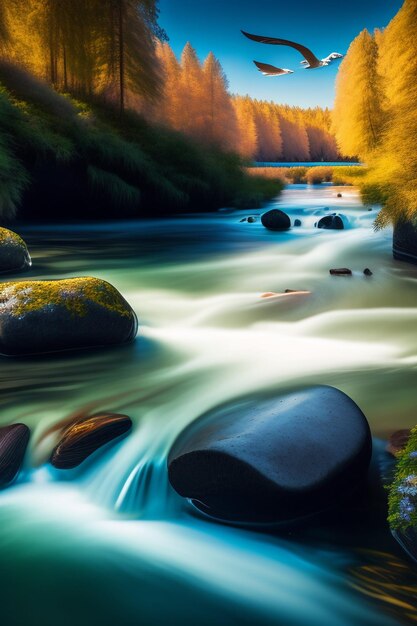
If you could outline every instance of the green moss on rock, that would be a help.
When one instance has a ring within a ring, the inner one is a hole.
[[[42,310],[46,307],[63,306],[74,316],[85,316],[88,311],[88,303],[94,303],[121,316],[132,317],[133,313],[120,293],[110,284],[103,280],[91,277],[80,277],[60,280],[10,282],[3,283],[0,288],[0,308],[5,307],[12,316],[19,317],[23,316],[30,312]]]
[[[406,446],[403,451],[399,454],[394,481],[389,489],[389,513],[388,520],[390,525],[393,530],[397,530],[404,531],[412,527],[417,527],[417,427],[412,429]]]
[[[14,243],[12,244],[18,245],[26,249],[26,245],[23,239],[19,235],[8,229],[0,227],[0,245],[5,244]]]

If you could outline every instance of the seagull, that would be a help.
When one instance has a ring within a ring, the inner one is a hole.
[[[277,76],[294,73],[291,69],[279,68],[272,65],[254,61],[254,63],[262,74],[265,76]]]
[[[331,62],[344,56],[345,55],[335,52],[333,52],[323,59],[319,60],[310,49],[300,44],[286,40],[277,38],[267,37],[250,34],[244,31],[241,31],[244,36],[256,42],[267,44],[288,46],[293,48],[300,52],[305,59],[300,63],[305,66],[305,69],[314,69],[330,65]]]

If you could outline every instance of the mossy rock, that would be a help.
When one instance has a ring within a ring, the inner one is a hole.
[[[0,284],[0,353],[10,356],[54,352],[66,350],[115,345],[130,342],[135,338],[138,324],[134,311],[118,291],[108,282],[92,277],[81,277],[62,280],[53,280],[10,282]]]
[[[5,228],[0,228],[0,273],[9,273],[27,270],[31,265],[31,260],[29,252],[25,243],[21,237],[12,231]]]

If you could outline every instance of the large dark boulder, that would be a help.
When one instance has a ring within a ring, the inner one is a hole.
[[[279,231],[284,231],[290,229],[291,225],[290,219],[288,215],[282,211],[278,209],[273,209],[268,211],[261,216],[261,221],[263,226],[270,230]]]
[[[26,245],[22,238],[12,231],[5,228],[0,227],[0,273],[9,273],[27,270],[31,265],[31,259]]]
[[[29,440],[30,434],[29,428],[23,424],[14,424],[0,428],[0,487],[4,487],[10,484],[16,477],[21,467]]]
[[[321,218],[318,222],[317,227],[321,229],[327,229],[340,230],[344,229],[344,225],[343,220],[339,215],[328,215]]]
[[[0,353],[7,355],[17,355],[43,353],[65,350],[121,344],[134,340],[137,330],[137,319],[135,313],[126,301],[114,287],[105,281],[90,277],[83,277],[58,280],[11,282],[0,284]]]
[[[412,263],[417,265],[417,222],[404,220],[400,220],[394,227],[393,240],[393,255],[395,259]]]
[[[191,424],[178,438],[169,454],[168,465],[170,483],[181,496],[191,499],[198,508],[211,516],[225,520],[243,522],[266,522],[287,521],[313,514],[332,506],[353,492],[364,480],[370,459],[372,446],[370,431],[366,418],[358,407],[347,395],[332,387],[320,386],[265,400],[243,400],[213,411]]]
[[[131,419],[125,415],[108,413],[103,415],[98,415],[84,418],[73,423],[64,433],[60,441],[54,450],[51,456],[51,464],[59,469],[70,469],[78,466],[95,451],[104,445],[130,431],[132,424]]]

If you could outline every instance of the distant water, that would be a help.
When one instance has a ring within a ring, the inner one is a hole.
[[[328,166],[336,167],[339,166],[360,166],[364,164],[357,162],[344,162],[338,161],[340,162],[256,162],[252,165],[255,167],[305,167]]]
[[[32,279],[92,275],[111,281],[135,308],[141,325],[136,343],[116,349],[36,358],[0,360],[0,425],[21,420],[33,430],[25,471],[15,486],[0,493],[0,589],[2,626],[278,626],[396,626],[416,620],[417,578],[381,520],[365,519],[359,507],[335,523],[330,517],[317,527],[271,532],[226,527],[201,518],[169,487],[165,459],[174,440],[191,421],[218,404],[248,393],[285,392],[298,385],[331,384],[349,394],[367,414],[374,435],[383,436],[391,430],[416,424],[415,391],[417,384],[417,268],[392,260],[390,231],[373,232],[377,208],[367,211],[353,188],[290,186],[269,207],[280,207],[303,225],[281,234],[267,231],[258,220],[262,210],[226,212],[143,222],[28,226],[19,229],[33,251]],[[55,423],[85,407],[92,411],[106,410],[129,414],[134,424],[132,434],[76,470],[61,473],[43,462],[54,441],[38,442],[43,433]],[[344,213],[345,231],[316,230],[313,223],[329,212]],[[266,300],[259,297],[264,291],[311,290],[311,296]],[[352,278],[332,278],[328,268],[345,266],[354,270]],[[258,215],[257,223],[240,222],[248,214]],[[375,273],[370,279],[362,274],[365,266]]]

